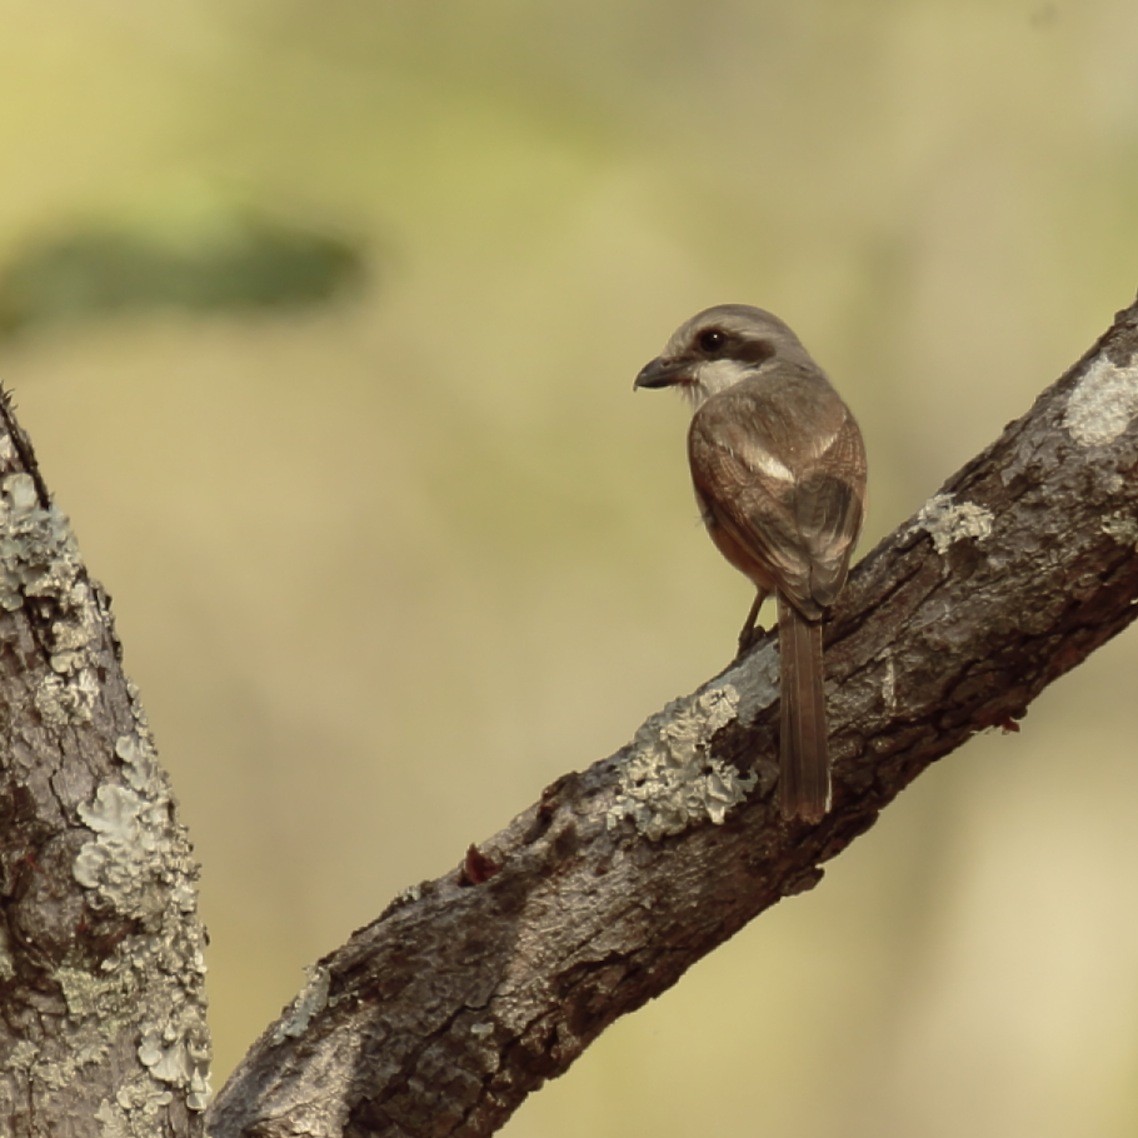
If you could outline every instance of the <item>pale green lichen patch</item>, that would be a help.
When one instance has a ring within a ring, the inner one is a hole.
[[[60,978],[72,1017],[91,1021],[94,1030],[112,1030],[113,1021],[128,1016],[138,1024],[138,1058],[150,1074],[150,1091],[134,1083],[126,1096],[104,1104],[106,1133],[121,1123],[129,1134],[146,1133],[146,1120],[172,1093],[181,1093],[189,1109],[202,1110],[208,1104],[209,1039],[204,1020],[202,933],[195,916],[197,867],[184,829],[175,821],[169,782],[158,764],[147,725],[135,703],[136,731],[117,740],[114,752],[122,764],[121,781],[104,782],[77,812],[93,837],[81,847],[72,866],[75,879],[96,894],[91,905],[137,921],[141,932],[125,938],[102,963],[100,976],[91,979],[75,972]]]
[[[96,1016],[105,1021],[112,1016],[121,1019],[123,1010],[133,993],[132,977],[117,970],[104,975],[96,975],[81,969],[63,967],[56,971],[55,976],[62,990],[70,1018],[77,1021]]]
[[[186,834],[177,822],[170,788],[157,760],[135,688],[127,684],[135,724],[116,741],[115,753],[120,765],[75,812],[90,834],[73,861],[73,876],[88,892],[88,906],[123,932],[103,958],[87,967],[80,952],[54,973],[71,1028],[64,1055],[42,1045],[19,1046],[0,1060],[10,1070],[17,1064],[31,1087],[60,1088],[83,1076],[84,1067],[113,1060],[121,1069],[121,1056],[110,1054],[128,1041],[143,1066],[126,1075],[117,1094],[101,1103],[97,1116],[104,1136],[138,1138],[166,1131],[162,1115],[177,1098],[192,1110],[203,1110],[208,1103],[209,1038],[205,1023],[203,932],[196,916],[196,866]],[[66,518],[51,505],[42,503],[35,480],[25,472],[0,476],[0,609],[13,614],[25,609],[49,658],[51,672],[37,684],[31,695],[43,726],[58,733],[91,720],[102,691],[97,672],[100,654],[108,647],[105,605],[86,574]],[[0,976],[12,967],[7,953],[0,951]],[[0,458],[12,455],[11,441],[0,440]]]
[[[19,1040],[11,1050],[4,1064],[7,1069],[14,1070],[30,1071],[38,1058],[38,1048],[31,1042],[27,1040]]]
[[[765,711],[776,702],[779,696],[779,679],[780,663],[778,653],[774,643],[768,643],[765,647],[750,654],[745,660],[737,662],[723,674],[719,682],[729,686],[738,696],[737,717],[743,725],[750,725]]]
[[[16,974],[15,962],[11,950],[11,940],[6,924],[0,923],[0,983],[4,983],[12,979]]]
[[[129,1125],[129,1121],[124,1111],[104,1099],[96,1110],[94,1116],[96,1121],[100,1123],[100,1138],[133,1138]]]
[[[730,684],[723,684],[677,700],[645,722],[637,733],[620,773],[617,796],[606,816],[610,829],[629,817],[639,832],[653,841],[683,831],[691,825],[706,821],[721,825],[731,807],[743,801],[758,781],[755,772],[744,774],[710,754],[711,740],[718,731],[738,716],[739,692]]]
[[[308,982],[293,1000],[285,1014],[274,1028],[274,1041],[278,1043],[289,1037],[300,1037],[306,1030],[313,1017],[323,1010],[327,1003],[331,977],[327,969],[318,966],[308,968]]]
[[[1069,396],[1064,416],[1064,425],[1077,443],[1083,446],[1104,445],[1112,442],[1128,429],[1138,410],[1138,369],[1133,366],[1120,367],[1103,355],[1090,364]]]
[[[138,1049],[139,1059],[155,1079],[186,1091],[187,1106],[194,1110],[202,1110],[207,1105],[210,1091],[208,1076],[210,1055],[208,1046],[195,1045],[192,1039],[180,1032],[174,1024],[169,1024],[163,1031],[153,1030],[147,1033]]]
[[[96,839],[85,844],[77,855],[74,865],[74,876],[83,886],[100,890],[103,897],[113,900],[113,909],[142,919],[160,913],[165,904],[161,882],[147,881],[154,853],[164,838],[160,804],[146,801],[130,788],[108,783],[99,787],[94,802],[78,807],[79,818],[96,834]]]
[[[1102,532],[1113,538],[1118,544],[1138,548],[1138,519],[1124,513],[1116,513],[1105,517],[1101,525]]]
[[[166,1109],[173,1100],[173,1093],[150,1077],[139,1076],[130,1079],[120,1087],[113,1102],[104,1099],[94,1114],[100,1125],[101,1138],[149,1138],[164,1131],[163,1121]]]
[[[35,483],[30,475],[22,472],[7,475],[0,482],[0,606],[9,611],[20,609],[26,596],[57,596],[66,594],[75,580],[79,559],[67,519],[57,511],[40,505]]]
[[[33,477],[23,472],[6,475],[0,482],[0,609],[18,611],[28,598],[43,598],[55,605],[49,647],[51,668],[56,675],[46,678],[35,693],[35,703],[48,725],[59,727],[71,722],[89,720],[99,688],[91,662],[91,647],[100,633],[100,616],[66,517],[54,508],[41,506]]]
[[[924,532],[928,533],[938,554],[944,555],[952,545],[961,540],[970,539],[982,541],[989,537],[993,528],[993,514],[988,509],[971,502],[957,502],[951,494],[937,494],[927,501],[919,512],[910,532]]]
[[[49,727],[60,728],[77,721],[89,721],[99,690],[94,670],[90,668],[81,668],[69,682],[54,674],[46,675],[34,692],[34,701],[36,708],[44,722]]]

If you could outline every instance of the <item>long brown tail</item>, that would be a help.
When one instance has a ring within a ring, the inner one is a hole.
[[[823,679],[822,622],[808,621],[779,594],[778,611],[781,710],[780,715],[780,771],[779,794],[780,811],[784,819],[801,818],[809,822],[819,822],[828,809],[830,801],[830,781]]]

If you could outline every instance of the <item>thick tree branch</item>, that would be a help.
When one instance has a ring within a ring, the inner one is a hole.
[[[10,1137],[199,1135],[208,1091],[209,1039],[205,1028],[201,929],[196,916],[195,865],[135,691],[123,675],[107,597],[85,572],[67,522],[51,503],[27,440],[13,418],[7,397],[0,394],[0,1132]]]
[[[782,897],[814,886],[825,862],[873,824],[880,809],[926,767],[986,727],[1010,727],[1043,688],[1132,621],[1138,591],[1138,307],[1126,310],[1090,353],[857,568],[827,634],[828,690],[836,765],[835,809],[819,826],[785,825],[772,805],[777,655],[769,638],[738,664],[645,722],[630,745],[580,774],[567,775],[450,875],[413,889],[314,969],[308,987],[254,1046],[209,1112],[215,1137],[300,1135],[471,1136],[490,1134],[543,1080],[560,1074],[607,1025],[669,987],[698,959]]]

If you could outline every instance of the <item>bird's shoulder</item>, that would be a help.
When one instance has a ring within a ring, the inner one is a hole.
[[[861,440],[848,409],[820,369],[790,364],[754,375],[708,398],[693,414],[689,432],[689,451],[694,459],[718,453],[733,456],[747,465],[768,464],[771,457],[799,472],[836,446],[844,458],[847,449]]]

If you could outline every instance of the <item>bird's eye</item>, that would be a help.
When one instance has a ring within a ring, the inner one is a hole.
[[[697,338],[697,344],[700,350],[707,354],[714,354],[722,350],[727,345],[727,335],[719,328],[710,328],[702,331]]]

